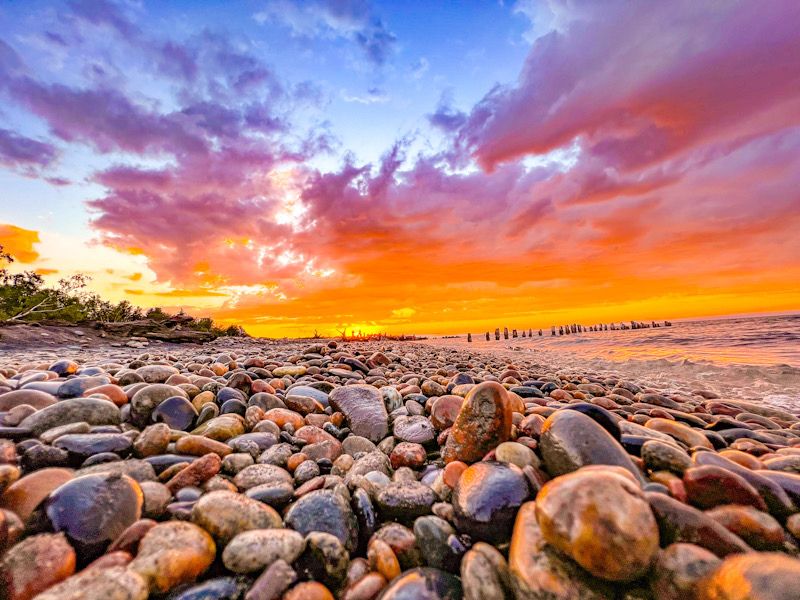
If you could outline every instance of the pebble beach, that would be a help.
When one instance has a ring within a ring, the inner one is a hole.
[[[147,599],[192,600],[454,599],[607,600],[787,600],[800,598],[800,410],[720,394],[711,387],[656,387],[635,379],[542,363],[533,352],[515,354],[434,342],[375,342],[219,340],[205,345],[67,348],[55,353],[9,352],[0,356],[0,598],[7,600]]]

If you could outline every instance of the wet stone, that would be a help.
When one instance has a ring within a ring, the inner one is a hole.
[[[86,569],[56,585],[37,596],[35,600],[69,600],[85,598],[101,598],[111,600],[145,600],[148,596],[148,590],[146,582],[141,576],[121,566],[115,566],[111,568],[94,568]]]
[[[46,468],[26,475],[10,485],[0,498],[0,506],[16,513],[25,522],[36,507],[56,488],[73,478],[73,473],[70,469],[54,468]]]
[[[659,549],[659,533],[656,521],[640,487],[626,476],[613,472],[579,471],[553,479],[543,487],[536,498],[536,516],[546,541],[569,556],[593,575],[613,581],[629,581],[639,578],[647,572]],[[618,558],[622,556],[627,557],[623,562]]]
[[[634,475],[638,480],[642,477],[625,450],[604,428],[591,418],[577,411],[571,410],[562,410],[554,413],[545,420],[540,440],[540,450],[547,472],[552,476],[564,475],[587,465],[605,465],[620,466]]]
[[[285,525],[305,535],[313,531],[319,531],[333,534],[350,552],[356,549],[358,541],[358,526],[355,516],[347,502],[342,496],[331,490],[317,490],[304,495],[290,506],[284,517]]]
[[[120,424],[120,412],[118,407],[110,401],[93,398],[76,398],[64,400],[35,412],[20,423],[20,428],[31,430],[35,436],[53,428],[75,422],[85,422],[93,425]]]
[[[460,579],[452,574],[430,567],[423,567],[414,569],[404,572],[387,587],[380,596],[381,600],[458,600],[463,597],[463,592]]]
[[[100,433],[93,434],[69,434],[61,436],[53,443],[54,447],[66,450],[73,461],[81,462],[87,458],[94,455],[107,452],[112,452],[123,457],[130,453],[132,446],[131,438],[122,434]]]
[[[718,557],[709,551],[697,545],[686,543],[674,543],[660,551],[655,562],[649,587],[657,598],[667,600],[682,600],[695,597],[697,585],[703,578],[718,567],[721,561]]]
[[[495,548],[483,542],[479,542],[465,554],[460,566],[460,572],[465,600],[502,600],[512,595],[509,568],[503,555]]]
[[[797,597],[797,583],[800,578],[800,560],[778,553],[752,553],[731,556],[725,559],[722,564],[697,586],[697,600],[737,600],[745,598],[749,600],[792,600]]]
[[[572,600],[607,600],[614,597],[608,584],[594,578],[572,561],[546,543],[536,517],[536,503],[528,502],[521,507],[516,518],[510,545],[508,562],[511,575],[510,585],[516,597],[533,599],[544,598],[562,598]]]
[[[139,458],[144,458],[165,453],[170,440],[170,427],[164,423],[159,423],[147,427],[142,431],[133,443],[133,454]]]
[[[152,411],[151,418],[154,422],[167,424],[171,429],[183,431],[189,430],[197,418],[198,414],[196,409],[188,399],[182,396],[174,396],[164,400]]]
[[[140,518],[143,499],[141,489],[135,481],[125,475],[102,473],[75,478],[65,483],[52,492],[43,505],[44,517],[53,531],[64,533],[72,546],[76,549],[79,559],[84,563],[102,554],[108,545],[120,535],[127,527]]]
[[[458,460],[469,463],[480,460],[487,453],[501,443],[510,440],[512,421],[512,412],[506,389],[494,382],[485,382],[473,387],[466,396],[455,422],[450,431],[442,456],[446,463]]]
[[[453,502],[455,524],[459,532],[466,533],[474,539],[494,543],[507,541],[510,537],[517,510],[528,498],[530,489],[522,470],[515,465],[495,462],[479,462],[466,469],[458,480],[453,492]]]
[[[415,520],[413,529],[417,545],[425,560],[426,565],[452,572],[456,572],[462,555],[465,549],[457,537],[457,533],[450,523],[436,516],[422,516]]]

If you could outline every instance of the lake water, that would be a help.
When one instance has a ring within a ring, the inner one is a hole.
[[[673,326],[647,329],[588,332],[552,337],[548,328],[540,338],[536,329],[533,337],[505,339],[488,341],[473,332],[474,343],[466,344],[465,338],[437,340],[441,343],[509,353],[509,359],[520,352],[527,358],[538,358],[543,365],[616,374],[648,383],[663,389],[710,389],[726,397],[761,401],[800,413],[800,314],[775,316],[764,316],[673,322]]]

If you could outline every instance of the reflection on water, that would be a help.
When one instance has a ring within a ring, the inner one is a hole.
[[[655,329],[591,332],[552,337],[547,329],[542,337],[522,338],[487,342],[473,332],[474,342],[467,345],[464,339],[440,341],[447,345],[468,346],[477,350],[496,350],[527,358],[533,358],[546,365],[563,368],[591,369],[599,373],[616,373],[626,377],[639,379],[663,389],[698,388],[710,389],[727,396],[766,402],[800,410],[800,314],[777,316],[747,317],[713,320],[673,322],[673,326]]]

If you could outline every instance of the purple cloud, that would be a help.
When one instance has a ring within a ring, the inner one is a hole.
[[[0,128],[0,164],[15,168],[38,167],[46,167],[52,164],[57,155],[57,150],[53,145],[26,137],[9,130]]]

